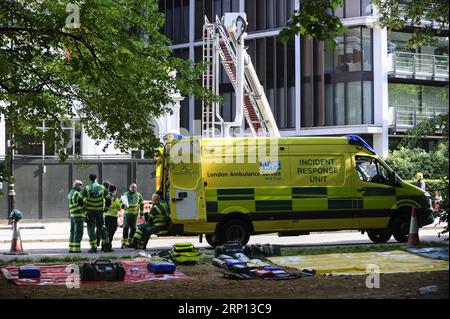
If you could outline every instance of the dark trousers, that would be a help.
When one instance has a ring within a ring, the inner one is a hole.
[[[96,228],[100,231],[100,240],[101,238],[103,244],[107,244],[109,243],[105,225],[104,224],[103,215],[104,214],[100,211],[96,212],[87,212],[86,215],[87,227],[89,239],[89,242],[91,246],[91,248],[96,248],[98,247],[97,243],[97,239]]]
[[[109,241],[111,244],[113,239],[115,233],[118,227],[117,218],[118,217],[109,216],[105,216],[105,223],[108,235]]]
[[[128,245],[132,240],[136,231],[137,220],[138,216],[137,214],[124,214],[123,219],[123,233],[122,244],[124,245]]]
[[[74,252],[81,252],[81,248],[80,244],[83,236],[84,226],[84,218],[82,217],[73,217],[75,218],[70,218],[71,223],[70,232],[69,247],[69,251]]]

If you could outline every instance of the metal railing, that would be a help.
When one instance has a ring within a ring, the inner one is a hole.
[[[137,159],[136,157],[130,154],[93,154],[91,155],[68,156],[68,160],[128,160]],[[15,154],[14,157],[15,160],[57,160],[60,158],[56,155],[37,155],[19,154]],[[6,156],[0,156],[0,160],[4,160]]]
[[[431,107],[409,106],[404,106],[400,105],[398,106],[390,107],[389,110],[390,115],[389,124],[394,127],[399,128],[407,129],[412,128],[416,126],[425,120],[434,118],[440,114],[448,113],[449,110],[441,107]]]
[[[447,56],[412,53],[408,52],[394,51],[396,52],[390,53],[390,64],[388,73],[395,75],[400,75],[416,78],[426,78],[448,80],[449,76],[449,57]]]

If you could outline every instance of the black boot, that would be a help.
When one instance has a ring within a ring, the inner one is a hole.
[[[104,247],[103,251],[106,252],[113,252],[112,247],[112,246],[109,242],[108,244],[104,244],[103,249]]]
[[[93,247],[87,252],[90,253],[97,253],[97,248],[93,248]]]

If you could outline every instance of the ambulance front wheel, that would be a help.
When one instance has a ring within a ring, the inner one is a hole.
[[[372,231],[367,231],[368,236],[371,241],[375,243],[383,243],[387,242],[391,238],[392,234],[389,230],[376,230]]]
[[[395,239],[400,243],[406,243],[408,240],[410,224],[410,220],[411,220],[410,216],[406,215],[403,215],[399,216],[393,221],[392,226],[392,232]]]
[[[227,221],[221,226],[219,234],[219,244],[223,245],[230,241],[239,241],[242,245],[246,245],[248,243],[250,236],[250,230],[248,224],[244,220],[238,219],[232,219]]]

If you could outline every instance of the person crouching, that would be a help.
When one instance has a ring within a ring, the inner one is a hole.
[[[158,194],[153,194],[152,197],[153,204],[150,212],[148,222],[144,224],[139,225],[133,238],[132,247],[136,249],[145,249],[146,243],[152,234],[156,234],[167,226],[169,221],[168,213],[165,205],[161,204],[160,197]]]

